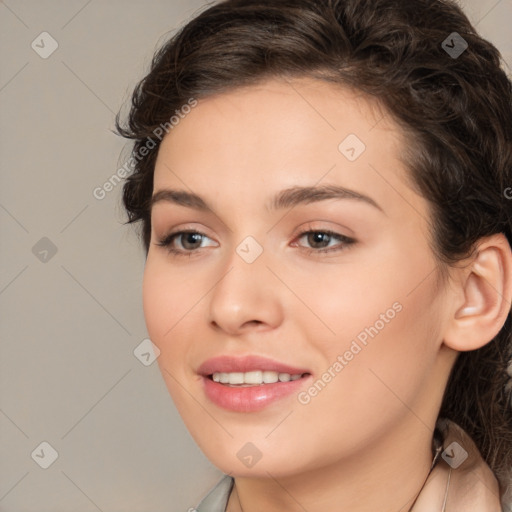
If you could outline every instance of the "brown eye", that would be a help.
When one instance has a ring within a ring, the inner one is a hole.
[[[201,248],[201,243],[204,238],[209,238],[205,234],[192,230],[188,230],[186,231],[181,231],[172,233],[163,239],[159,241],[156,245],[167,248],[169,252],[175,255],[186,255],[190,256]],[[174,247],[174,242],[179,239],[181,247]]]
[[[193,245],[199,243],[199,247],[201,242],[203,235],[195,232],[185,232],[177,235],[176,238],[181,238],[182,246],[187,250],[199,248]],[[192,247],[189,246],[192,245]]]
[[[301,238],[306,237],[306,241],[311,247],[310,249],[306,248],[304,249],[309,253],[322,253],[334,251],[339,251],[356,242],[354,239],[345,236],[328,230],[309,230],[301,233],[297,238],[300,240]],[[329,243],[333,240],[338,240],[339,243],[329,248]]]
[[[325,243],[329,244],[330,240],[332,239],[332,235],[322,232],[311,232],[307,234],[307,240],[310,245],[314,248],[320,249],[328,246],[324,245]]]

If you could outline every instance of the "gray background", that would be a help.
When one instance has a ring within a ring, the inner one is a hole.
[[[92,192],[108,180],[125,161],[119,157],[126,142],[112,133],[114,116],[145,72],[156,47],[207,2],[178,0],[59,0],[8,0],[0,3],[0,162],[1,166],[0,207],[1,250],[0,271],[1,348],[0,357],[0,512],[116,512],[135,511],[168,512],[189,511],[222,474],[209,463],[192,441],[174,408],[156,363],[145,367],[133,352],[147,336],[142,310],[141,289],[144,254],[133,228],[122,224],[125,219],[120,201],[121,183],[99,201]],[[462,4],[479,31],[502,51],[510,74],[512,43],[508,32],[512,19],[512,0],[468,0]],[[49,39],[37,37],[46,30],[58,43],[58,49],[45,60],[31,46],[34,39],[41,53],[51,48]],[[48,469],[42,469],[35,461],[49,460],[50,451],[38,447],[45,440],[58,452],[58,457]]]

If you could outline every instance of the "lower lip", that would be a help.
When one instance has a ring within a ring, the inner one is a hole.
[[[312,375],[308,375],[297,380],[285,382],[280,382],[244,387],[238,387],[220,384],[207,377],[203,377],[204,388],[207,397],[215,404],[227,410],[239,412],[253,412],[261,410],[273,403],[277,401],[285,398],[297,392]]]

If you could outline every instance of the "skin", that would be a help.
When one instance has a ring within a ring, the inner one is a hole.
[[[482,243],[480,256],[459,268],[450,269],[449,280],[439,278],[439,265],[429,245],[429,204],[409,187],[400,154],[407,141],[399,128],[377,103],[353,91],[310,79],[290,81],[274,80],[204,99],[162,141],[155,168],[154,193],[164,188],[192,191],[203,197],[214,210],[213,214],[161,201],[153,205],[151,243],[144,272],[143,293],[144,314],[150,338],[161,351],[158,362],[169,391],[186,426],[207,457],[224,472],[236,477],[227,511],[315,511],[336,510],[395,512],[409,510],[429,472],[432,459],[431,438],[449,373],[459,350],[471,350],[485,344],[501,329],[510,305],[510,246],[498,235]],[[200,364],[213,356],[255,354],[309,369],[313,376],[301,389],[305,390],[343,355],[360,332],[371,326],[397,301],[403,308],[308,404],[300,404],[295,393],[258,412],[243,413],[224,410],[206,399],[197,370]],[[331,199],[277,211],[266,210],[265,203],[277,192],[290,186],[337,184],[371,197],[382,209],[353,199]],[[156,244],[169,233],[193,228],[206,235],[192,246],[184,236],[176,238],[172,247],[194,255],[175,256]],[[352,163],[337,148],[350,133],[365,143],[367,149]],[[253,263],[246,263],[235,250],[248,235],[256,239],[264,251]],[[322,245],[297,233],[307,229],[321,232],[327,229],[355,239],[349,246],[333,237]],[[249,441],[261,452],[261,459],[249,469],[236,454]],[[327,253],[307,253],[327,247],[341,249]]]

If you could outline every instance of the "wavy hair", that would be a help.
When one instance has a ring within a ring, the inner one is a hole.
[[[154,54],[149,73],[137,84],[131,99],[131,108],[125,125],[116,117],[117,133],[134,141],[132,154],[139,156],[123,187],[123,203],[130,223],[142,221],[141,238],[148,253],[151,231],[149,203],[152,194],[154,166],[160,142],[141,159],[142,150],[161,125],[192,98],[198,99],[275,77],[310,77],[354,88],[376,98],[402,127],[410,142],[403,156],[412,185],[428,202],[431,209],[431,245],[442,269],[455,264],[471,254],[479,238],[502,232],[512,246],[512,201],[506,192],[512,184],[512,84],[501,67],[501,55],[491,43],[479,36],[459,6],[452,0],[243,0],[227,0],[210,5],[175,34]],[[512,356],[511,313],[497,336],[480,349],[459,354],[449,378],[438,416],[450,419],[466,430],[499,480],[502,495],[510,484],[512,463],[512,410],[510,391],[505,390],[507,365]],[[459,35],[468,45],[459,56],[449,50],[456,47]]]

